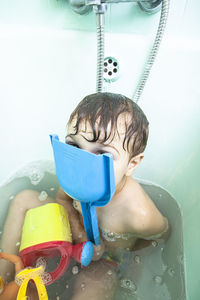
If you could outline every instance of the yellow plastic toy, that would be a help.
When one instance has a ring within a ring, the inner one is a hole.
[[[4,288],[4,282],[1,276],[0,277],[0,294],[3,292]]]
[[[28,210],[26,214],[22,232],[22,236],[20,248],[20,256],[25,267],[34,267],[37,260],[43,257],[44,261],[47,258],[60,257],[60,261],[58,266],[54,271],[47,273],[49,279],[45,281],[45,285],[49,285],[63,275],[69,265],[72,257],[84,266],[86,266],[91,262],[93,255],[93,244],[89,241],[76,244],[77,245],[72,244],[72,239],[69,221],[67,213],[64,207],[56,203],[50,203],[45,205]]]
[[[44,274],[44,270],[43,266],[41,266],[37,268],[28,268],[23,270],[17,274],[15,280],[18,285],[20,285],[20,288],[17,296],[17,300],[26,300],[27,298],[26,293],[28,284],[30,280],[33,280],[35,284],[38,293],[39,299],[40,300],[48,300],[48,297],[46,289],[44,283],[42,279],[42,275]]]
[[[37,263],[38,267],[34,268],[28,268],[24,269],[24,266],[20,257],[15,255],[9,254],[3,253],[5,252],[0,252],[0,259],[4,259],[14,264],[15,266],[15,273],[16,271],[15,281],[9,282],[8,284],[4,284],[2,277],[0,277],[0,300],[27,300],[26,292],[28,283],[31,280],[33,280],[35,284],[33,291],[29,291],[29,295],[38,295],[40,300],[48,300],[46,289],[44,285],[46,280],[48,280],[48,273],[44,272],[45,267],[43,259],[38,260]]]

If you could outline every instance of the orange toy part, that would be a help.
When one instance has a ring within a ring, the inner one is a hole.
[[[2,292],[0,295],[0,300],[16,300],[17,294],[18,294],[19,286],[14,282],[16,281],[12,281],[11,283],[5,284]],[[15,271],[16,273],[24,269],[24,266],[20,257],[16,255],[9,254],[3,253],[5,252],[0,252],[0,259],[4,259],[14,264],[15,266]]]

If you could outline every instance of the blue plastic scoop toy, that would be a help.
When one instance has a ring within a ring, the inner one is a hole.
[[[98,245],[100,244],[100,240],[96,210],[96,207],[105,206],[111,199],[115,191],[115,184],[113,164],[113,160],[112,155],[107,153],[105,154],[97,155],[61,142],[59,140],[58,135],[50,135],[52,145],[53,149],[56,169],[56,174],[60,185],[65,192],[73,199],[80,201],[85,229],[89,240]]]

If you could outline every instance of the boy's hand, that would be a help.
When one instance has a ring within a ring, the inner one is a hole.
[[[105,247],[103,242],[101,239],[100,243],[101,244],[97,246],[93,244],[94,253],[93,256],[92,260],[95,261],[97,261],[101,258],[105,251]]]

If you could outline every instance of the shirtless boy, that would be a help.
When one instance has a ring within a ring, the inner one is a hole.
[[[66,139],[66,143],[96,154],[110,153],[113,157],[115,180],[115,193],[110,202],[104,207],[97,208],[98,222],[102,240],[101,246],[94,248],[95,252],[92,263],[81,271],[75,286],[73,300],[86,299],[102,300],[107,299],[111,300],[114,296],[115,278],[115,267],[113,267],[112,274],[108,274],[112,264],[102,257],[103,253],[108,251],[113,254],[120,249],[133,249],[137,239],[141,238],[146,240],[164,237],[168,230],[168,221],[159,211],[140,185],[132,178],[133,173],[143,158],[148,136],[148,122],[143,112],[136,103],[124,96],[119,94],[105,93],[97,93],[85,97],[79,104],[71,115],[68,124]],[[16,196],[10,207],[3,234],[1,246],[4,252],[18,254],[18,249],[16,243],[20,241],[21,231],[26,211],[31,208],[45,204],[38,200],[39,193],[32,191],[23,191]],[[60,188],[57,194],[56,201],[65,207],[68,213],[74,243],[87,240],[82,219],[80,203],[72,199]],[[2,265],[2,261],[0,261],[0,275],[4,276],[8,270],[8,264]],[[53,199],[48,198],[46,202],[53,202]],[[81,288],[83,281],[86,288]],[[15,217],[15,223],[12,222]]]

